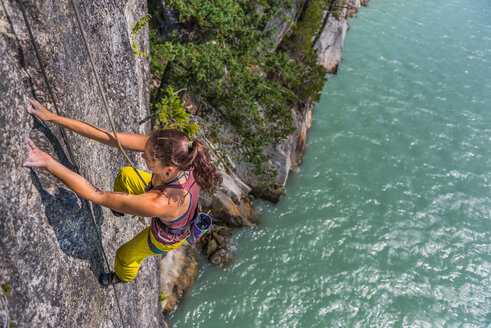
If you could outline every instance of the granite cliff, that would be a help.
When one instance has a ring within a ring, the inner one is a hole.
[[[0,280],[5,289],[9,289],[8,298],[2,300],[2,325],[8,321],[15,327],[121,327],[121,319],[117,310],[114,290],[100,288],[97,277],[105,268],[102,250],[96,234],[101,234],[103,247],[112,266],[116,249],[145,226],[136,218],[115,218],[108,209],[91,205],[78,197],[53,177],[42,170],[25,168],[20,165],[26,158],[26,143],[29,138],[64,164],[73,169],[65,143],[57,126],[41,122],[25,112],[28,98],[35,98],[54,111],[18,2],[11,0],[1,0],[0,5],[0,54],[1,132],[0,147],[1,151],[0,210],[1,251]],[[145,1],[78,1],[81,16],[118,130],[145,134],[150,127],[137,124],[148,114],[148,59],[132,55],[129,32],[133,23],[147,12]],[[68,1],[23,1],[51,86],[62,115],[110,128],[87,59],[87,53],[76,25],[73,9]],[[159,289],[159,262],[157,257],[146,260],[145,268],[130,287],[117,289],[126,327],[161,327],[163,317],[158,297]],[[67,139],[73,149],[81,174],[99,188],[111,191],[114,177],[120,167],[126,165],[124,159],[117,151],[68,132]],[[92,222],[89,206],[94,209],[96,223]],[[137,154],[130,154],[135,162],[142,164]]]

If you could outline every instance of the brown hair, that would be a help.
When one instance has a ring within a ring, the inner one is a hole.
[[[193,169],[193,175],[198,185],[205,191],[212,191],[214,187],[220,184],[222,179],[211,160],[208,148],[204,144],[203,142],[197,139],[191,139],[184,133],[176,129],[161,129],[151,132],[148,142],[150,142],[150,154],[152,158],[158,161],[165,166],[174,166],[183,171],[189,169]]]

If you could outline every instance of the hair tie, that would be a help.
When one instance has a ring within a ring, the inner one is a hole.
[[[193,145],[193,141],[192,140],[188,142],[188,148],[192,148]]]

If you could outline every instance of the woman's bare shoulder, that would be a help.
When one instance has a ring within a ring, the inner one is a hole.
[[[150,193],[154,193],[158,196],[155,199],[156,202],[159,202],[166,206],[172,205],[177,207],[181,207],[190,198],[189,194],[190,193],[183,189],[173,188],[167,188],[163,189],[154,189],[147,192]]]

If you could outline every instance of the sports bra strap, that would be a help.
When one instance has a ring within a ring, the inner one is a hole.
[[[189,173],[186,172],[188,171],[185,171],[176,178],[169,182],[165,183],[161,185],[156,186],[150,189],[153,189],[165,187],[172,187],[181,186],[181,184],[172,185],[177,181],[179,181],[182,177],[186,177],[186,181],[187,181],[189,177]],[[153,178],[153,173],[152,176]]]

